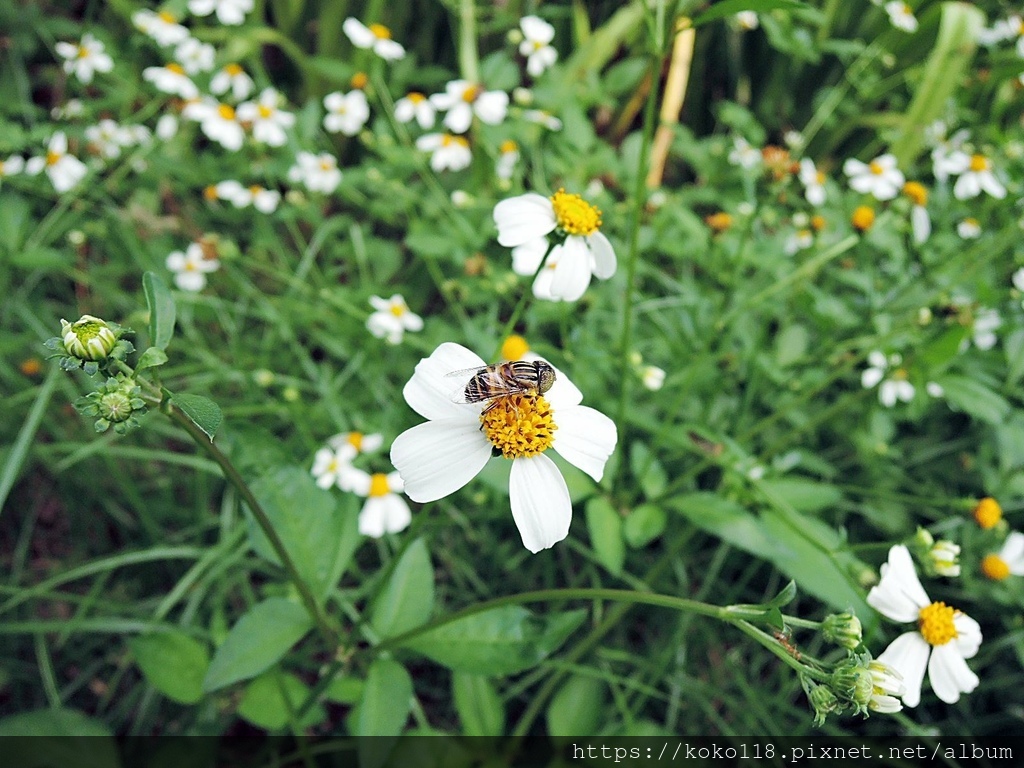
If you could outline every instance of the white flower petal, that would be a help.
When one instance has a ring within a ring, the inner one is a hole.
[[[950,704],[957,702],[961,693],[968,693],[974,690],[979,683],[979,678],[970,669],[953,642],[933,647],[928,666],[929,680],[937,696],[943,701]]]
[[[557,223],[551,201],[544,196],[534,193],[529,193],[501,201],[495,206],[493,214],[495,225],[498,230],[498,243],[506,247],[514,247],[542,237],[554,230]]]
[[[963,658],[967,659],[975,657],[982,640],[981,628],[977,621],[962,612],[957,612],[954,616],[954,627],[958,633],[955,643],[958,651]]]
[[[607,279],[614,275],[617,266],[615,252],[608,238],[602,232],[596,232],[587,238],[593,257],[593,274],[600,279]]]
[[[369,28],[353,17],[348,17],[343,23],[343,30],[355,47],[366,49],[373,46],[377,38]]]
[[[862,388],[869,389],[874,387],[880,382],[884,376],[884,369],[880,367],[874,367],[863,370],[861,378]]]
[[[920,701],[921,688],[931,648],[918,631],[911,631],[898,636],[876,660],[889,666],[901,675],[905,689],[902,699],[904,706],[915,707]]]
[[[431,355],[418,363],[412,376],[403,389],[403,394],[410,407],[426,419],[460,418],[479,429],[478,410],[452,400],[460,383],[457,377],[448,377],[451,372],[483,367],[487,364],[477,355],[459,344],[447,342],[438,346]]]
[[[491,455],[491,444],[480,430],[478,421],[458,418],[429,421],[415,426],[398,436],[391,447],[390,457],[405,485],[405,493],[415,502],[428,502],[442,498],[462,488],[480,472]]]
[[[558,368],[554,368],[556,377],[552,387],[545,394],[545,398],[554,410],[567,409],[579,405],[582,401],[583,397],[582,393]]]
[[[550,547],[567,536],[571,521],[571,502],[566,484],[556,465],[542,453],[532,458],[518,458],[513,461],[510,477],[510,495],[511,509],[525,547],[534,553]]]
[[[556,260],[551,286],[551,292],[555,298],[565,301],[577,301],[585,292],[589,284],[592,273],[590,261],[590,253],[584,238],[577,236],[568,236],[563,244],[555,246],[551,256]]]
[[[919,581],[908,548],[902,544],[890,548],[887,563],[882,566],[880,583],[871,589],[867,597],[867,603],[888,618],[898,622],[912,622],[918,619],[920,609],[931,603]]]
[[[557,426],[552,447],[567,461],[588,474],[596,481],[600,481],[607,461],[614,449],[617,441],[617,434],[614,422],[608,417],[592,408],[582,405],[562,410],[553,410],[554,420]]]

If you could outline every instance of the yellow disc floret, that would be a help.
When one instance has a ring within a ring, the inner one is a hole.
[[[513,395],[501,398],[481,414],[480,418],[482,431],[495,448],[507,459],[532,457],[544,452],[552,445],[556,428],[550,405],[542,395]]]
[[[379,23],[374,23],[369,25],[368,29],[370,30],[377,39],[385,39],[383,40],[391,39],[392,34],[389,28]]]
[[[371,477],[368,497],[381,497],[386,495],[391,492],[386,474],[381,473],[374,473]]]
[[[345,441],[358,451],[362,451],[363,435],[361,432],[350,432]]]
[[[909,181],[904,184],[903,190],[904,194],[912,200],[917,206],[926,206],[928,193],[926,188],[919,182],[913,181]]]
[[[999,581],[1006,579],[1010,574],[1009,566],[998,554],[988,554],[981,561],[980,568],[983,574],[988,578],[992,580]]]
[[[942,602],[934,602],[919,611],[918,627],[923,637],[931,646],[938,646],[943,645],[956,638],[958,634],[954,624],[954,617],[958,611]]]
[[[989,162],[985,156],[979,154],[975,154],[970,159],[970,163],[969,167],[971,171],[978,172],[986,170],[989,168]]]
[[[501,355],[505,360],[516,361],[521,360],[523,356],[529,351],[529,345],[525,338],[519,335],[510,335],[503,343],[501,350]]]
[[[851,218],[851,222],[855,228],[862,232],[868,230],[874,222],[875,218],[875,212],[870,206],[860,206],[854,210]]]
[[[1002,509],[996,500],[990,497],[985,497],[980,500],[974,509],[973,515],[978,525],[983,529],[990,529],[997,525],[1002,518]]]
[[[600,210],[596,207],[582,199],[579,195],[566,193],[564,189],[559,189],[550,199],[552,204],[558,228],[568,235],[579,235],[588,236],[597,231],[602,223]]]

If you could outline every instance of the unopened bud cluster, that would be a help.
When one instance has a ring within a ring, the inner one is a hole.
[[[107,362],[111,359],[122,360],[134,350],[133,344],[121,337],[132,332],[113,323],[109,323],[91,315],[84,315],[72,324],[62,318],[60,336],[49,339],[46,343],[47,348],[54,350],[61,366],[65,370],[75,370],[82,367],[90,376],[100,371],[107,372]]]
[[[76,409],[85,416],[98,417],[94,425],[97,432],[104,432],[112,427],[120,435],[139,425],[136,417],[145,413],[147,406],[141,395],[141,389],[134,379],[120,375],[111,377],[93,392],[79,399],[75,404]]]
[[[932,576],[956,577],[960,575],[961,569],[959,562],[960,546],[948,540],[935,540],[931,533],[923,528],[918,528],[911,545],[916,556],[926,574]]]

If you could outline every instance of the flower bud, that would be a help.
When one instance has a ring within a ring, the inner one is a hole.
[[[833,614],[826,617],[822,625],[822,634],[826,640],[849,650],[855,650],[862,642],[862,625],[858,618],[850,612],[846,612],[839,614]]]
[[[115,334],[103,320],[90,315],[84,315],[72,325],[62,318],[61,323],[61,334],[64,347],[69,355],[83,361],[99,361],[105,359],[110,353],[117,341]]]
[[[833,692],[826,686],[811,683],[808,695],[811,705],[815,713],[814,722],[816,726],[821,726],[825,721],[828,714],[839,711],[842,707],[841,703]]]
[[[925,564],[925,569],[928,574],[950,577],[959,577],[961,570],[959,562],[960,546],[947,540],[940,540],[930,549]]]
[[[873,691],[873,685],[871,673],[867,668],[856,664],[846,664],[837,668],[833,673],[831,679],[832,688],[838,695],[854,704],[859,709],[866,708],[870,701]]]
[[[134,379],[120,375],[110,378],[93,392],[77,401],[76,407],[82,415],[98,417],[94,425],[97,432],[104,432],[112,426],[117,433],[122,434],[139,425],[136,416],[146,413],[147,407],[145,402],[141,397],[141,389]]]

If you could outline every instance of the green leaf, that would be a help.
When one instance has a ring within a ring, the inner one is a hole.
[[[364,681],[360,679],[351,677],[337,676],[330,683],[324,693],[325,698],[333,702],[350,705],[355,704],[361,700],[363,693]]]
[[[4,189],[0,196],[0,245],[6,249],[9,257],[15,256],[23,245],[27,226],[31,221],[30,217],[31,209],[29,204],[25,198],[9,189]]]
[[[206,397],[192,394],[179,394],[175,393],[170,400],[212,441],[215,433],[222,420],[222,413],[218,405]]]
[[[164,351],[156,347],[149,347],[140,355],[135,368],[137,372],[147,368],[151,368],[160,366],[168,362],[168,357]]]
[[[154,272],[146,272],[143,277],[143,286],[149,310],[149,333],[151,345],[161,349],[166,349],[173,336],[175,321],[175,304],[171,293],[164,282]]]
[[[521,606],[510,605],[496,608],[461,618],[412,638],[403,645],[453,670],[493,676],[512,674],[534,667],[553,653],[583,621],[587,612],[583,610],[571,611],[543,619],[535,616]]]
[[[815,512],[833,507],[842,499],[842,493],[836,486],[807,479],[793,478],[764,479],[760,483],[761,490],[768,496],[786,505],[799,512]]]
[[[433,609],[434,597],[434,575],[425,541],[421,538],[414,541],[405,551],[393,570],[387,583],[375,601],[372,609],[371,624],[381,639],[396,636],[421,625],[428,620]]]
[[[786,367],[799,361],[806,355],[809,344],[809,334],[805,326],[799,324],[787,325],[778,335],[776,342],[776,362],[781,367]]]
[[[210,656],[204,644],[182,632],[175,631],[141,636],[129,639],[128,643],[146,680],[163,695],[182,704],[196,704],[203,696],[203,679],[210,664]]]
[[[547,730],[550,735],[556,737],[579,737],[598,733],[606,694],[606,686],[603,681],[590,677],[575,675],[569,678],[550,702],[547,711]]]
[[[284,673],[279,669],[273,668],[252,680],[246,687],[237,711],[240,716],[259,727],[271,730],[281,730],[289,721],[289,713],[295,713],[309,695],[309,687],[296,676]],[[328,716],[321,705],[313,705],[298,723],[299,728],[309,728],[323,722]]]
[[[69,267],[73,264],[74,259],[70,253],[53,248],[40,246],[26,250],[17,250],[11,253],[9,260],[12,265],[27,269],[36,269],[46,271],[54,271]]]
[[[795,582],[791,580],[768,604],[770,607],[779,608],[787,605],[794,600],[797,595],[797,586]]]
[[[218,690],[238,681],[249,679],[265,671],[287,653],[289,649],[305,636],[313,626],[313,622],[303,607],[284,598],[274,597],[257,604],[241,617],[229,632],[222,645],[216,650],[203,682],[203,689],[207,692]]]
[[[1007,384],[1011,386],[1016,385],[1024,374],[1024,329],[1019,329],[1014,331],[1005,338],[1003,343],[1007,366]]]
[[[411,708],[413,691],[412,681],[408,673],[402,665],[392,659],[378,658],[371,663],[364,686],[363,693],[352,728],[354,736],[396,736],[402,733]]]
[[[937,381],[944,389],[946,399],[949,404],[973,417],[994,425],[1002,424],[1012,407],[1007,400],[983,384],[969,377],[957,375],[942,376]]]
[[[622,535],[622,519],[608,501],[602,497],[593,497],[586,503],[586,516],[589,534],[598,560],[612,575],[621,575],[625,557],[625,547]]]
[[[310,586],[318,600],[322,600],[338,581],[345,569],[359,540],[354,498],[336,499],[329,491],[319,488],[307,470],[292,466],[284,466],[267,472],[251,483],[250,487],[270,521],[304,581]],[[281,564],[276,553],[246,506],[251,546],[258,554],[274,564]]]
[[[797,0],[722,0],[700,15],[693,22],[693,26],[700,26],[714,21],[732,16],[742,11],[751,10],[762,13],[772,10],[810,10],[811,6]]]
[[[500,736],[504,733],[505,721],[505,713],[503,704],[488,677],[462,672],[455,672],[452,676],[452,686],[455,705],[466,736]]]
[[[121,765],[117,744],[111,731],[106,724],[74,709],[59,708],[20,713],[0,720],[0,739],[3,745],[2,761],[4,765],[32,768],[117,768]]]
[[[668,506],[688,518],[693,524],[733,545],[753,554],[767,558],[773,551],[772,543],[765,534],[757,517],[736,503],[711,493],[701,492],[681,496],[666,502]]]

